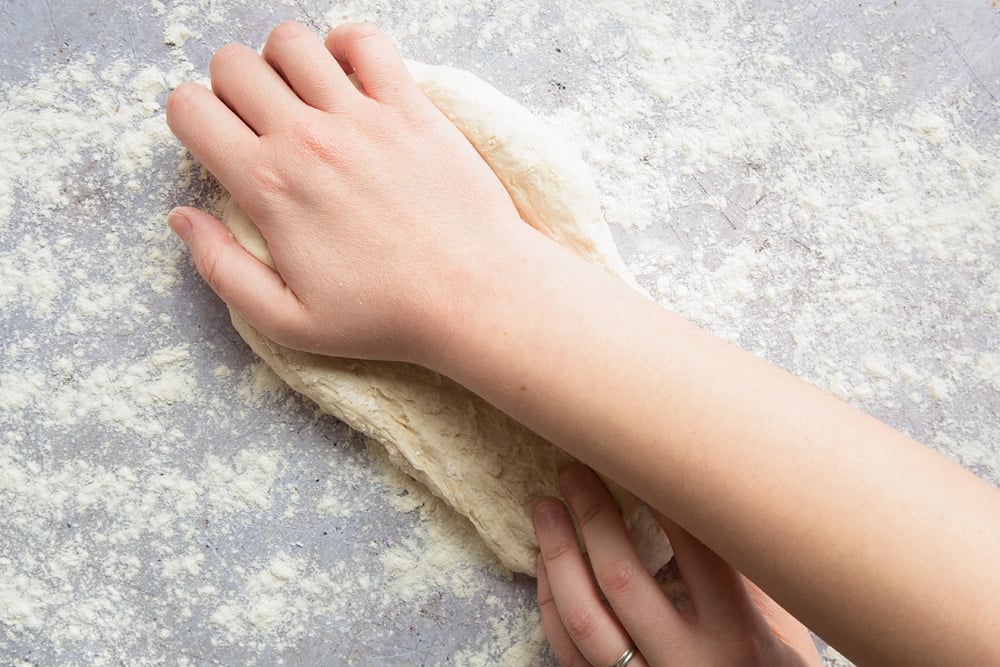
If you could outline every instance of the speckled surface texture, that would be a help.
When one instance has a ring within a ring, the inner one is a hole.
[[[176,203],[211,206],[218,193],[166,131],[162,106],[168,90],[183,80],[205,78],[210,54],[230,40],[260,46],[275,23],[296,18],[320,32],[343,19],[374,19],[410,58],[467,68],[577,136],[601,190],[605,216],[636,279],[662,304],[869,411],[996,483],[1000,480],[1000,245],[1000,9],[986,0],[849,3],[689,0],[673,2],[393,2],[354,3],[213,1],[132,3],[0,1],[0,627],[0,664],[551,665],[535,616],[533,580],[504,572],[463,522],[390,467],[377,448],[281,386],[246,347],[164,223]]]

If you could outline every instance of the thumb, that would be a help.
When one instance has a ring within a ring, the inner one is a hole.
[[[238,243],[223,223],[214,217],[195,208],[179,207],[171,211],[167,219],[168,225],[187,246],[191,252],[199,273],[220,298],[253,326],[276,340],[287,338],[294,326],[302,321],[302,307],[297,297],[276,272],[255,258]]]

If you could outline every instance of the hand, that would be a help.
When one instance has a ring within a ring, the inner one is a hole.
[[[675,551],[675,561],[685,586],[668,594],[640,562],[612,498],[592,470],[577,463],[560,474],[561,489],[579,525],[589,556],[589,566],[580,550],[575,530],[565,506],[555,498],[541,501],[533,514],[541,553],[538,559],[538,596],[543,625],[557,659],[565,667],[591,664],[600,667],[612,666],[629,647],[635,647],[635,655],[628,667],[707,665],[717,666],[734,665],[802,666],[822,664],[806,628],[711,550],[664,516],[656,514]]]
[[[323,45],[304,25],[282,24],[271,33],[261,55],[243,45],[223,47],[211,61],[212,91],[191,83],[177,87],[167,102],[167,123],[186,147],[216,176],[256,224],[269,245],[277,270],[264,266],[236,244],[218,220],[193,208],[176,209],[169,218],[170,225],[189,245],[200,273],[224,301],[270,338],[291,347],[333,355],[419,361],[461,320],[463,302],[482,297],[471,290],[500,261],[494,259],[502,248],[516,248],[520,234],[530,234],[499,181],[460,132],[422,95],[387,37],[369,24],[346,24],[333,31]],[[353,73],[365,90],[357,89],[348,76]]]

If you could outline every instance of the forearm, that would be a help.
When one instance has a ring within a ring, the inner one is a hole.
[[[995,576],[1000,537],[985,527],[1000,525],[997,490],[907,437],[784,372],[698,329],[597,270],[545,242],[522,244],[516,265],[482,273],[492,277],[451,339],[439,368],[669,515],[732,562],[819,633],[856,659],[879,663],[981,662],[997,658],[995,607],[1000,591]]]

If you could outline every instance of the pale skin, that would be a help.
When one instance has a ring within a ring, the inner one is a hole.
[[[690,592],[690,606],[679,611],[641,569],[605,491],[586,468],[577,465],[563,472],[564,497],[582,523],[592,570],[571,538],[566,506],[552,499],[541,501],[534,515],[540,546],[539,597],[546,632],[561,663],[611,665],[631,643],[639,650],[630,665],[816,664],[818,659],[799,620],[862,665],[1000,664],[1000,491],[893,429],[668,312],[523,224],[498,180],[463,137],[417,89],[389,40],[372,26],[353,24],[338,27],[323,43],[302,26],[286,23],[271,33],[262,56],[245,46],[227,45],[211,61],[212,90],[185,83],[168,100],[168,123],[176,135],[233,195],[267,239],[277,269],[270,270],[239,247],[218,220],[194,208],[173,211],[169,223],[189,247],[199,271],[221,298],[272,339],[291,347],[333,355],[408,361],[435,369],[474,391],[655,507],[675,546],[678,565]],[[353,71],[366,90],[360,93],[347,78]]]

